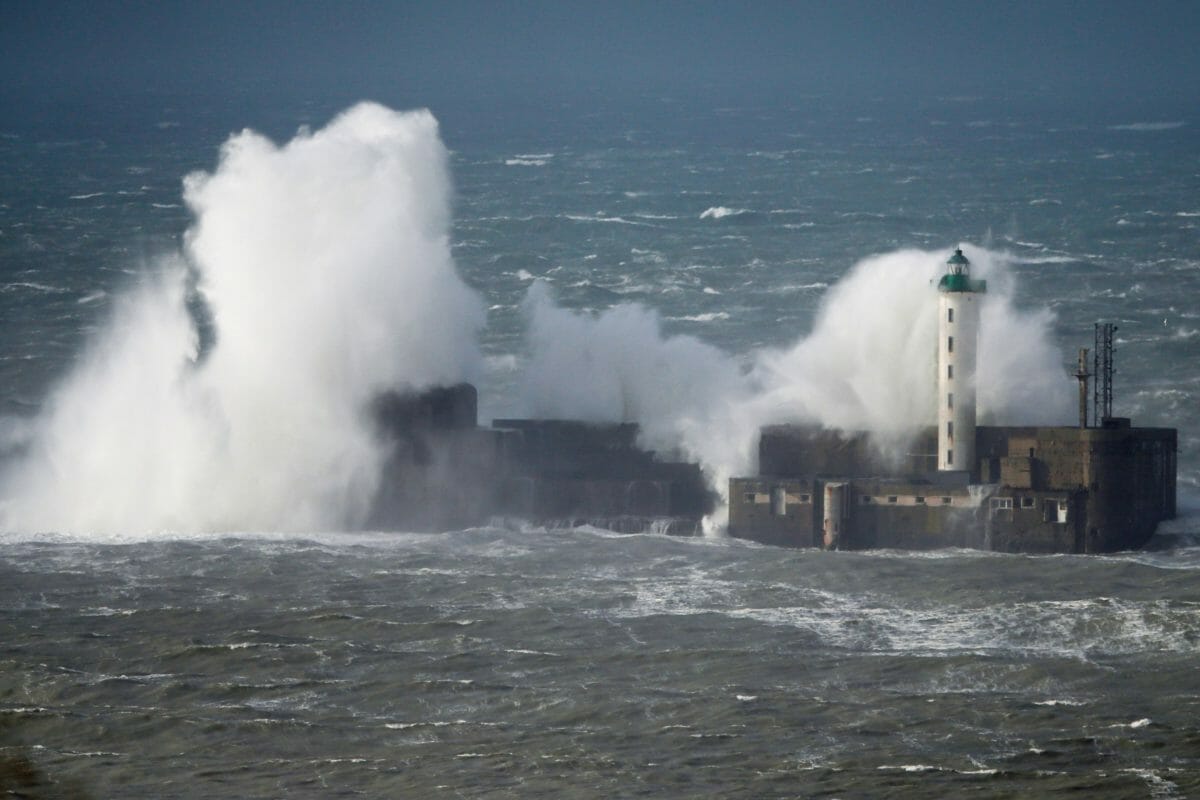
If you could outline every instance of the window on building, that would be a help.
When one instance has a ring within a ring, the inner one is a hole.
[[[953,466],[953,460],[953,449],[948,449],[946,455],[946,459],[947,465]]]
[[[898,496],[888,496],[887,500],[889,504],[896,504],[898,501]]]
[[[866,505],[871,504],[872,500],[871,496],[867,495],[861,495],[861,504]]]
[[[745,502],[750,503],[754,503],[756,499],[756,493],[750,492],[744,494],[744,498]]]
[[[992,498],[991,503],[992,510],[1010,510],[1012,507],[1012,498],[1003,497],[1001,498]]]
[[[953,409],[954,405],[953,404],[953,400],[954,396],[952,392],[947,395],[947,409]]]
[[[923,496],[916,496],[915,499],[916,504],[925,504],[925,497]]]
[[[786,516],[787,510],[787,497],[785,487],[771,487],[770,494],[770,506],[771,514],[775,516]]]
[[[947,378],[952,380],[954,376],[953,373],[953,364],[947,364]]]
[[[801,494],[799,498],[799,503],[811,503],[811,496],[808,494]]]
[[[1033,508],[1035,504],[1035,499],[1031,496],[1023,496],[1021,499],[1021,508]]]
[[[953,323],[954,321],[954,308],[948,308],[947,311],[948,311],[947,320],[948,322]]]
[[[952,439],[954,435],[953,425],[953,421],[947,421],[947,436]]]
[[[947,506],[952,504],[952,497],[948,496],[943,496],[941,499],[942,505],[947,505]]]
[[[947,350],[950,354],[954,352],[954,339],[951,335],[946,342],[948,342],[947,346]]]

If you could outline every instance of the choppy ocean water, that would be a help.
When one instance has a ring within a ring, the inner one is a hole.
[[[49,785],[95,797],[404,795],[421,791],[470,796],[608,795],[921,796],[1079,793],[1117,797],[1184,797],[1200,788],[1195,667],[1200,626],[1195,537],[1200,435],[1199,168],[1194,125],[1175,116],[1065,120],[950,106],[915,113],[814,108],[701,110],[658,105],[633,114],[565,110],[519,118],[441,114],[455,190],[450,245],[459,272],[487,303],[480,416],[521,412],[522,300],[535,279],[548,281],[563,308],[598,311],[632,301],[657,310],[668,333],[694,335],[736,357],[763,346],[784,347],[811,328],[825,296],[861,257],[909,247],[938,250],[964,241],[1010,255],[1018,307],[1050,309],[1064,374],[1099,318],[1119,323],[1115,411],[1139,424],[1178,427],[1182,516],[1143,553],[1100,558],[788,552],[731,542],[503,526],[451,533],[191,536],[4,533],[0,718],[5,757],[26,759]],[[179,245],[190,218],[180,198],[181,175],[211,167],[228,132],[247,125],[286,140],[300,123],[320,127],[336,108],[248,109],[237,118],[161,103],[8,124],[0,141],[0,396],[7,427],[33,415],[125,293]]]
[[[1200,693],[1195,664],[1200,615],[1195,545],[1117,557],[1022,557],[963,552],[930,554],[789,552],[737,542],[569,531],[481,529],[457,533],[239,537],[132,543],[44,542],[8,543],[0,564],[4,625],[2,706],[9,754],[17,743],[46,776],[94,796],[405,796],[416,792],[463,796],[927,796],[1009,796],[1185,797],[1200,788],[1196,757]]]

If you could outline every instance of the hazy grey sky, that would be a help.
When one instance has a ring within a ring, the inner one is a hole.
[[[1038,97],[1070,103],[1122,103],[1148,99],[1187,109],[1200,101],[1200,2],[1163,0],[1135,2],[949,0],[786,2],[628,2],[623,0],[527,2],[77,2],[0,0],[0,67],[9,90],[46,96],[148,91],[221,93],[266,91],[292,95],[401,98],[416,102],[541,100],[583,96],[614,102],[659,94],[725,99],[780,99],[807,94],[923,98],[963,94],[996,97]]]

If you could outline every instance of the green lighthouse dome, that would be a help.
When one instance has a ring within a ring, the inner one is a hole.
[[[972,280],[969,275],[969,261],[964,255],[961,248],[956,248],[955,253],[947,260],[948,271],[939,281],[938,290],[944,292],[971,292],[982,293],[986,292],[986,280]]]

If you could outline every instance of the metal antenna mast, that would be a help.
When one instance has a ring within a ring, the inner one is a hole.
[[[1094,366],[1093,372],[1095,379],[1093,401],[1095,422],[1099,425],[1112,416],[1112,385],[1114,369],[1113,364],[1114,349],[1113,344],[1113,334],[1119,329],[1113,323],[1095,323]]]

